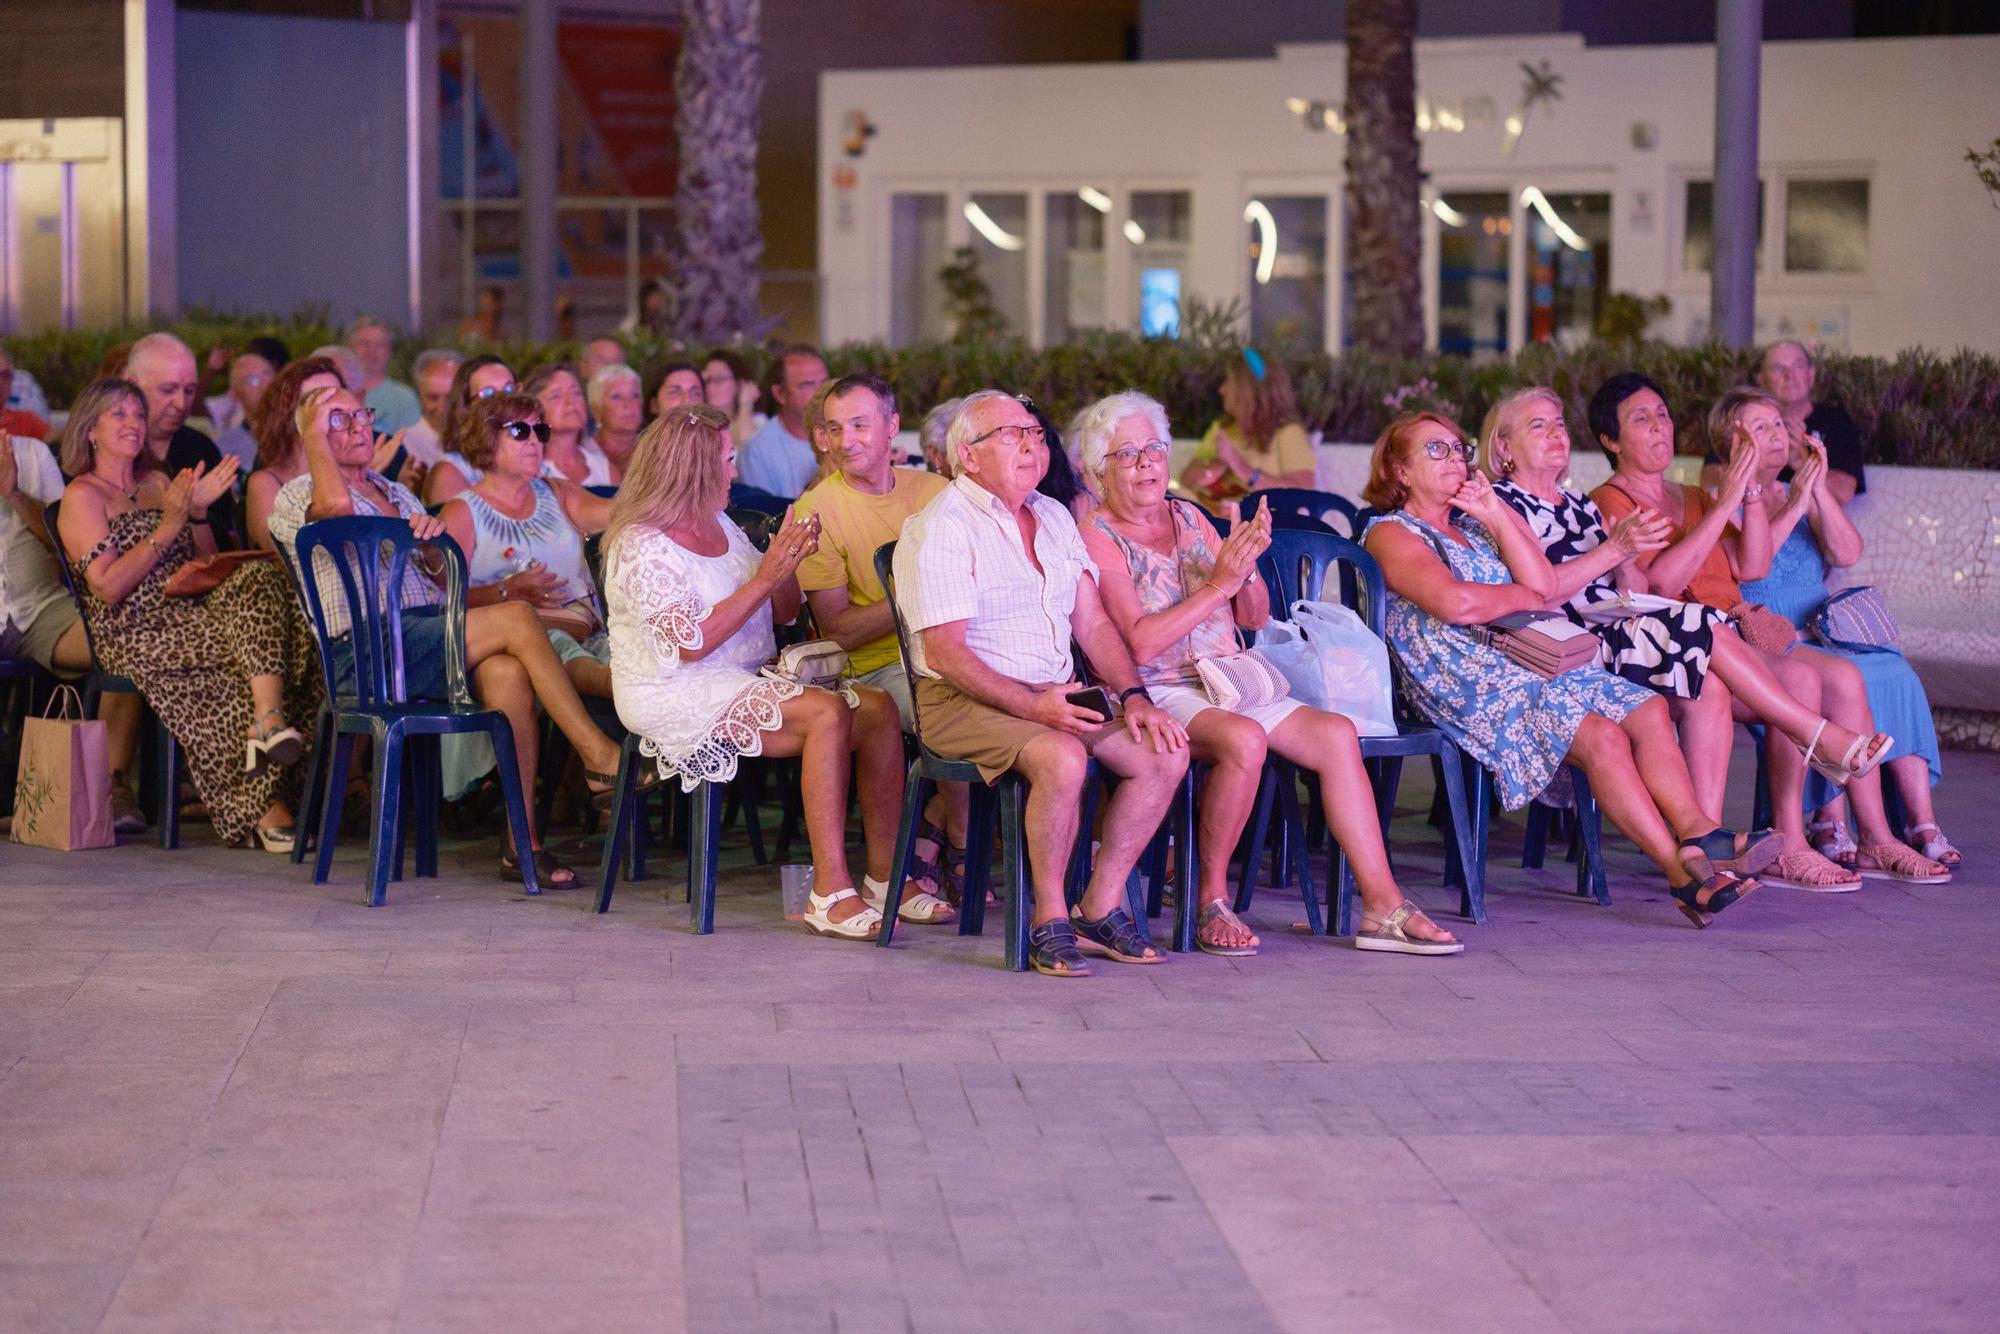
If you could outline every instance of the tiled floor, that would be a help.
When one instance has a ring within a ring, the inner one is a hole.
[[[2000,1326],[2000,828],[1985,824],[2000,759],[1950,755],[1941,813],[1976,868],[1952,886],[1819,896],[1768,888],[1697,934],[1617,844],[1609,910],[1564,894],[1569,869],[1512,870],[1518,825],[1498,834],[1492,918],[1457,960],[1368,957],[1288,930],[1299,909],[1273,892],[1254,911],[1267,946],[1257,959],[1186,958],[1064,982],[1001,972],[997,944],[912,928],[892,953],[812,939],[780,918],[770,871],[729,870],[715,936],[690,937],[675,877],[627,887],[601,920],[576,892],[529,902],[492,876],[490,848],[448,846],[445,879],[392,885],[388,908],[359,907],[358,852],[321,888],[279,859],[195,845],[171,855],[140,845],[67,858],[0,844],[0,1330],[626,1330],[1990,1330]],[[1396,828],[1407,880],[1439,902],[1419,775]]]

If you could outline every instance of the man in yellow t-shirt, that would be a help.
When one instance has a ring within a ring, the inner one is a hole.
[[[796,573],[821,634],[838,642],[847,652],[856,682],[882,690],[894,699],[906,730],[914,728],[913,706],[896,639],[892,611],[874,567],[874,554],[882,544],[899,539],[905,521],[949,486],[948,479],[929,472],[892,466],[894,439],[901,426],[891,386],[875,374],[856,371],[826,386],[817,445],[830,453],[836,468],[796,501],[795,517],[820,516],[821,531],[817,550],[800,564]],[[963,784],[943,784],[940,791],[943,828],[925,810],[914,854],[913,879],[932,878],[925,871],[935,867],[954,890],[962,860],[968,795]]]

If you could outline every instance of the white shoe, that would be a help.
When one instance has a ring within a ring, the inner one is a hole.
[[[817,935],[856,940],[873,940],[878,934],[882,918],[880,912],[864,900],[864,909],[842,920],[832,920],[828,914],[833,906],[845,899],[862,897],[852,887],[839,889],[824,897],[815,891],[809,893],[807,907],[803,920],[808,929]]]
[[[903,898],[898,911],[898,921],[915,924],[944,924],[956,920],[956,914],[948,902],[928,891]],[[880,915],[884,912],[889,890],[888,883],[864,876],[861,894],[868,905]]]

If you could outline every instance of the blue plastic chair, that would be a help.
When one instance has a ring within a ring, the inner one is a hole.
[[[1323,525],[1325,530],[1340,535],[1340,529],[1334,525],[1337,518],[1346,528],[1346,536],[1359,539],[1358,508],[1353,501],[1340,494],[1305,488],[1272,488],[1250,493],[1240,502],[1240,511],[1246,518],[1253,514],[1260,498],[1269,504],[1274,527],[1303,527],[1315,530],[1312,525]]]
[[[484,731],[491,740],[525,890],[539,894],[524,796],[509,722],[503,713],[478,707],[467,688],[465,663],[466,565],[457,544],[443,535],[428,544],[444,554],[446,575],[443,607],[447,701],[409,700],[405,683],[399,594],[408,562],[420,543],[402,519],[354,516],[308,523],[297,534],[296,556],[301,576],[315,569],[322,554],[331,564],[353,628],[345,642],[353,653],[353,687],[344,694],[335,687],[335,655],[318,577],[301,577],[309,618],[316,635],[331,708],[334,742],[326,770],[313,883],[327,881],[340,820],[340,807],[356,736],[372,737],[374,770],[370,873],[364,901],[372,907],[384,904],[388,880],[401,878],[402,791],[406,751],[412,773],[417,876],[437,875],[437,812],[441,787],[440,736]]]
[[[83,624],[92,667],[82,689],[85,717],[96,718],[100,699],[106,693],[132,694],[144,701],[142,693],[130,679],[102,669],[83,601],[62,544],[58,528],[60,500],[46,504],[42,514],[62,581]],[[147,710],[154,722],[156,803],[155,818],[158,846],[168,851],[180,848],[179,803],[180,748],[177,739],[149,706]]]

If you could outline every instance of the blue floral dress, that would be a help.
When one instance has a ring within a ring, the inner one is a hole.
[[[1557,775],[1584,719],[1593,712],[1618,722],[1653,696],[1650,691],[1591,665],[1548,680],[1513,663],[1497,650],[1479,642],[1467,628],[1444,623],[1392,591],[1387,602],[1388,641],[1400,666],[1403,692],[1410,702],[1491,773],[1505,809],[1519,809],[1545,790]],[[1415,517],[1399,510],[1371,521],[1402,523],[1443,554],[1456,580],[1493,586],[1513,582],[1486,527],[1469,517],[1455,516],[1454,529],[1468,541],[1464,545]]]
[[[1900,652],[1892,648],[1853,652],[1829,648],[1815,643],[1811,647],[1849,660],[1861,671],[1876,729],[1895,737],[1885,761],[1916,754],[1926,759],[1933,786],[1941,777],[1940,751],[1927,695],[1919,676]],[[1749,601],[1763,604],[1802,628],[1827,598],[1826,574],[1829,567],[1806,521],[1802,519],[1775,553],[1770,573],[1763,579],[1743,582],[1743,596]],[[1837,795],[1837,789],[1813,772],[1805,794],[1807,810],[1816,810]]]

